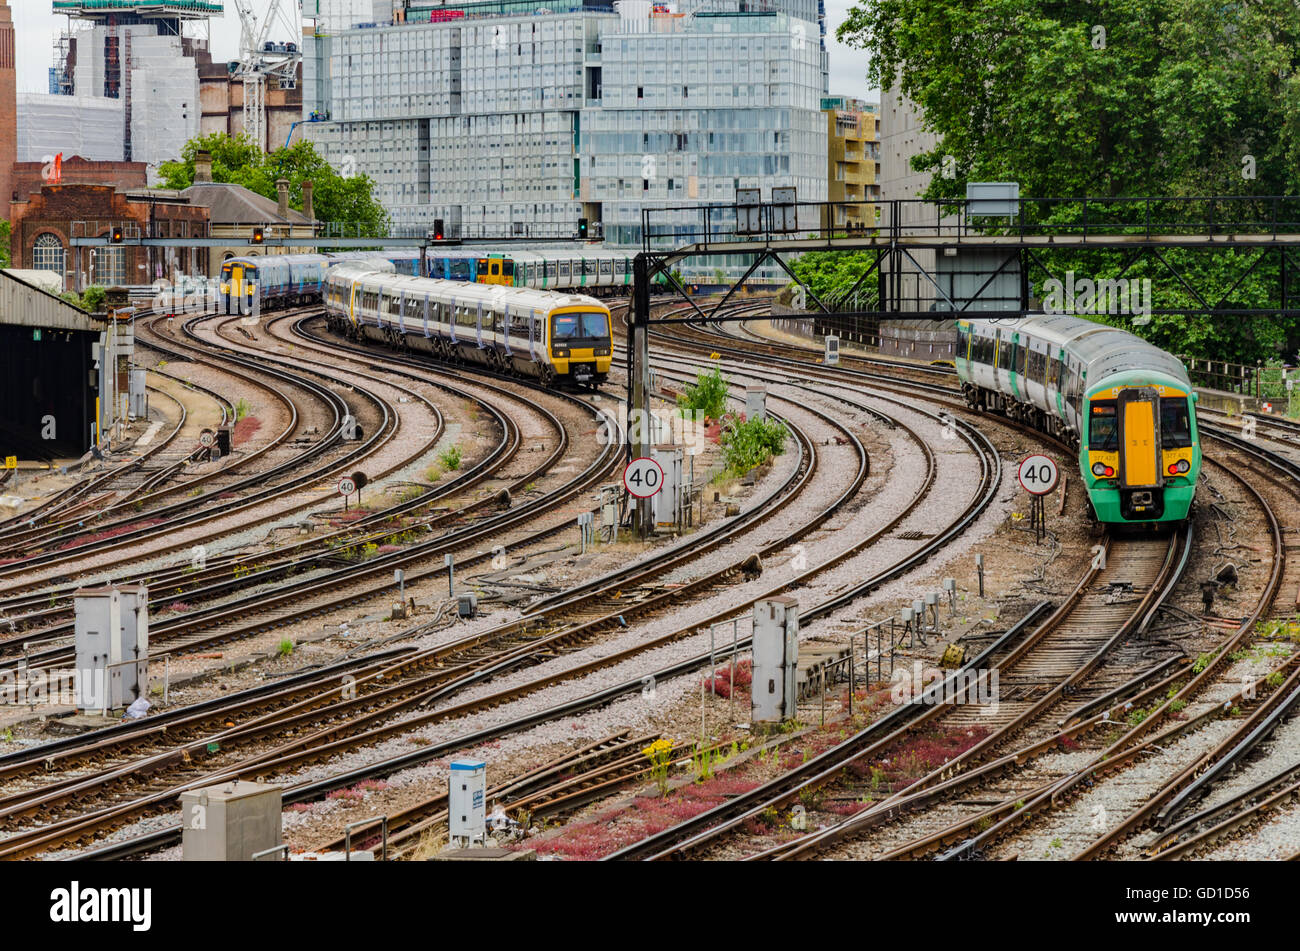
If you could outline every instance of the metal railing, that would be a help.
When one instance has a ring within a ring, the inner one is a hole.
[[[1246,235],[1264,237],[1300,234],[1300,196],[1214,196],[1206,197],[1072,198],[1016,198],[1014,214],[998,216],[971,213],[967,198],[932,201],[908,199],[819,202],[771,203],[748,207],[730,203],[671,206],[642,209],[643,250],[648,251],[685,245],[743,241],[761,243],[777,239],[830,239],[860,236],[864,233],[836,223],[852,208],[874,224],[864,234],[880,239],[921,238],[945,239],[996,234],[1017,237],[1071,236],[1085,238],[1157,238],[1175,236]]]

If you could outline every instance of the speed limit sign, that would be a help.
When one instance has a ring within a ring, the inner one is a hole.
[[[624,486],[630,495],[639,498],[649,498],[657,494],[663,487],[665,474],[659,463],[648,457],[641,457],[633,460],[626,466],[623,477]]]
[[[339,493],[345,497],[357,492],[357,485],[353,478],[349,477],[344,477],[339,481],[338,488]]]
[[[1055,461],[1044,455],[1036,454],[1027,457],[1020,462],[1017,475],[1020,485],[1029,493],[1035,495],[1046,495],[1056,487],[1059,475]]]
[[[215,433],[209,429],[204,429],[200,434],[199,440],[201,445],[205,448],[211,448],[215,443]]]

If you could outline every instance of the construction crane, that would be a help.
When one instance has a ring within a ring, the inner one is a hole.
[[[259,13],[253,0],[233,0],[241,22],[240,62],[234,75],[241,79],[244,87],[244,104],[243,121],[245,134],[265,150],[268,146],[266,98],[269,81],[277,80],[281,88],[291,88],[296,83],[297,71],[302,55],[298,44],[302,34],[299,3],[295,0],[261,0],[263,11]],[[286,33],[292,38],[287,41],[274,41],[270,39],[273,30],[282,35]]]

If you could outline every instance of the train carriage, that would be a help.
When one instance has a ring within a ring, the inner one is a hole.
[[[352,336],[428,353],[438,358],[476,364],[553,383],[599,386],[608,377],[612,350],[610,313],[601,302],[586,296],[504,286],[419,278],[371,269],[367,263],[358,261],[336,266],[327,276],[325,298],[331,326]]]
[[[967,403],[974,408],[1003,413],[1063,439],[1078,450],[1081,479],[1087,490],[1092,514],[1104,523],[1140,523],[1181,521],[1189,515],[1201,462],[1195,414],[1196,395],[1181,361],[1124,330],[1069,315],[1043,315],[1010,320],[959,320],[956,367]]]

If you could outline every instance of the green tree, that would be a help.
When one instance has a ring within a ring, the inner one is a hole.
[[[12,266],[12,260],[10,251],[11,231],[11,223],[7,220],[0,220],[0,268],[8,268]]]
[[[876,257],[875,252],[833,252],[808,252],[793,261],[791,267],[796,275],[820,301],[829,306],[851,290],[861,275],[870,268]],[[862,283],[855,297],[861,298],[863,303],[870,303],[874,310],[876,282],[870,277]],[[818,310],[811,296],[804,302],[807,310]]]
[[[160,168],[161,183],[164,188],[183,189],[193,185],[196,155],[202,149],[211,152],[213,181],[240,184],[256,193],[273,200],[277,199],[276,181],[280,178],[288,179],[290,206],[302,210],[302,183],[310,180],[314,186],[313,204],[316,217],[322,221],[344,224],[349,231],[360,227],[362,235],[380,235],[389,233],[391,220],[384,208],[374,197],[374,182],[366,175],[343,177],[318,153],[312,141],[302,141],[290,147],[264,153],[249,139],[241,134],[232,138],[220,132],[190,140],[184,147],[180,161],[165,162]]]
[[[103,312],[106,298],[106,288],[98,285],[91,285],[80,294],[74,291],[66,291],[59,295],[64,301],[90,313]]]
[[[1300,194],[1300,6],[1289,0],[1228,3],[1206,0],[861,0],[838,30],[840,40],[871,53],[867,77],[882,88],[897,87],[921,107],[924,124],[937,135],[937,147],[912,159],[915,170],[935,173],[923,197],[930,200],[963,198],[967,181],[1019,181],[1023,196],[1061,199],[1026,209],[1027,223],[1061,224],[1079,221],[1082,197],[1163,196],[1235,196],[1238,200],[1218,203],[1217,219],[1257,220],[1272,214],[1272,204],[1252,198]],[[1210,321],[1198,316],[1159,316],[1141,333],[1186,352],[1251,362],[1300,345],[1300,322],[1292,318]],[[1212,305],[1250,266],[1254,256],[1164,252]],[[1119,252],[1057,252],[1038,255],[1044,272],[1030,274],[1032,286],[1069,268],[1094,278],[1118,276],[1127,258]],[[1203,203],[1171,201],[1118,207],[1110,213],[1116,223],[1205,221],[1211,212]],[[1151,279],[1154,309],[1197,306],[1196,297],[1150,255],[1131,267],[1124,276]],[[1280,277],[1275,257],[1237,285],[1226,307],[1266,306]],[[1281,220],[1295,221],[1295,205],[1281,208]]]

